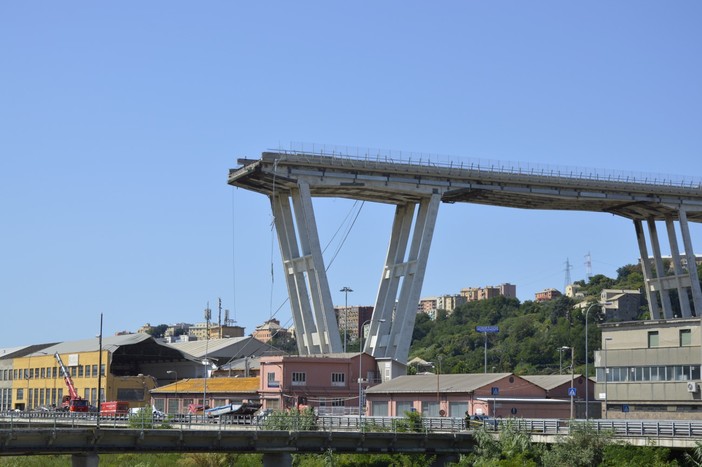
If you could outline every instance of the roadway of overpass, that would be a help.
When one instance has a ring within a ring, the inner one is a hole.
[[[379,432],[358,429],[358,417],[320,417],[318,431],[270,430],[255,424],[242,425],[217,423],[191,417],[188,422],[173,423],[167,428],[139,428],[127,427],[127,418],[103,417],[99,425],[94,417],[19,417],[11,415],[0,420],[0,456],[23,455],[73,454],[75,466],[97,465],[99,454],[124,453],[190,452],[194,453],[215,452],[262,453],[265,465],[290,465],[290,454],[327,452],[364,454],[387,453],[424,454],[437,457],[436,465],[455,460],[462,454],[473,452],[475,441],[473,429],[466,429],[463,419],[446,417],[425,419],[420,432],[399,431],[393,428],[397,419],[390,417],[368,417],[369,427],[379,427]],[[694,449],[702,436],[702,421],[692,420],[661,421],[651,420],[589,420],[592,430],[609,433],[618,441],[639,446],[657,446],[678,449]],[[529,433],[532,441],[538,443],[556,443],[569,434],[569,420],[545,419],[515,419],[508,422],[515,428]],[[487,420],[482,425],[496,436],[507,421]],[[584,424],[585,420],[575,420],[578,425]]]
[[[264,152],[259,160],[239,159],[242,168],[229,170],[229,184],[268,195],[274,192],[294,189],[301,179],[310,184],[310,192],[313,197],[337,197],[395,204],[417,202],[428,193],[439,191],[443,203],[463,202],[516,208],[546,210],[572,210],[610,213],[630,219],[645,219],[665,220],[666,215],[676,215],[680,206],[689,209],[688,220],[702,223],[702,184],[698,181],[679,181],[661,176],[598,175],[595,171],[541,170],[530,170],[501,166],[487,166],[455,164],[436,165],[429,162],[394,161],[387,158],[355,158],[347,156],[282,152]]]

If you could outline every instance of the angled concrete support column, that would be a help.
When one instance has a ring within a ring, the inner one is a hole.
[[[407,250],[414,212],[414,205],[397,206],[386,262],[380,284],[368,340],[365,349],[377,358],[389,358],[406,364],[416,313],[416,309],[422,286],[440,202],[440,195],[436,193],[420,202],[414,225],[409,252]]]
[[[298,349],[301,355],[324,354],[341,352],[342,348],[319,241],[311,198],[308,185],[301,183],[289,193],[275,193],[271,195],[271,200],[290,300],[293,319],[296,330]]]
[[[651,285],[652,273],[650,266],[649,259],[644,232],[641,220],[636,219],[633,221],[640,253],[640,258],[644,279],[646,295],[652,319],[661,319],[660,309],[658,305],[656,294],[652,291]]]
[[[690,286],[689,275],[684,272],[680,256],[680,252],[677,240],[677,235],[674,226],[673,218],[669,215],[665,219],[668,236],[671,250],[671,254],[674,268],[675,278],[677,291],[683,317],[691,317],[691,312],[687,290]]]
[[[685,248],[688,270],[691,284],[691,292],[693,300],[693,305],[695,309],[695,316],[702,317],[702,292],[699,281],[699,277],[697,272],[696,259],[692,244],[688,223],[686,211],[682,207],[679,211],[679,219],[681,234]]]
[[[671,318],[675,316],[673,311],[672,304],[670,299],[668,282],[666,279],[666,272],[662,258],[658,236],[655,221],[652,217],[647,220],[649,235],[654,257],[654,263],[656,267],[655,279],[651,279],[655,281],[655,287],[659,294],[661,303],[663,310],[663,315],[667,318]]]

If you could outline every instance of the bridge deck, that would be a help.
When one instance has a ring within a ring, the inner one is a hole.
[[[441,166],[384,159],[357,159],[352,157],[280,152],[265,152],[260,160],[240,159],[241,168],[230,170],[228,184],[270,195],[274,190],[287,191],[301,179],[309,183],[312,197],[338,197],[397,204],[415,202],[431,193],[441,193],[443,203],[464,202],[529,209],[607,212],[632,219],[648,219],[664,220],[667,215],[677,218],[677,210],[682,206],[688,210],[688,220],[702,223],[702,185],[693,183],[674,183],[668,180],[614,176],[604,178],[584,172],[573,173],[524,171],[507,167],[489,167],[454,165]]]

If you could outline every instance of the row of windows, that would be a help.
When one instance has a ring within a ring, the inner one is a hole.
[[[437,417],[441,416],[439,402],[434,400],[432,401],[421,401],[421,406],[422,416],[427,417]],[[468,410],[468,402],[450,402],[448,416],[453,417],[464,417]],[[386,401],[371,402],[371,415],[376,416],[389,416],[389,403]],[[413,401],[395,401],[395,411],[397,416],[401,416],[406,412],[414,412],[414,405]]]
[[[16,400],[19,404],[21,402],[27,404],[28,408],[36,408],[42,406],[58,406],[62,403],[63,395],[63,388],[30,388],[26,391],[23,387],[16,390]],[[93,405],[97,405],[97,388],[84,388],[83,393],[83,398]],[[101,392],[102,399],[104,400],[104,389]],[[25,402],[25,394],[28,396]]]
[[[614,367],[606,368],[607,382],[633,382],[656,381],[675,381],[700,380],[700,365],[672,365],[670,366],[621,367]],[[605,368],[597,368],[597,382],[605,382]]]
[[[5,369],[0,371],[0,380],[35,379],[54,379],[63,377],[58,367],[43,367],[41,368],[15,369]],[[72,378],[79,377],[98,377],[98,365],[82,365],[67,367]],[[105,376],[106,364],[101,365],[101,375]]]
[[[292,385],[306,385],[306,372],[292,372],[291,377]],[[331,373],[331,386],[344,386],[346,382],[345,373]],[[280,386],[280,382],[275,379],[275,373],[270,371],[267,375],[267,385],[269,388],[278,387]]]
[[[679,342],[679,347],[686,347],[692,345],[692,329],[681,329],[678,336]],[[647,336],[647,340],[648,348],[654,348],[659,347],[660,340],[659,331],[649,331]]]

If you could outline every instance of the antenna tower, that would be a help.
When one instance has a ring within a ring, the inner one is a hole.
[[[592,264],[591,255],[589,251],[585,256],[585,257],[586,278],[588,282],[591,278],[592,276]]]
[[[565,263],[565,274],[564,293],[568,285],[572,284],[570,271],[573,267],[569,262],[569,261],[568,257]]]

